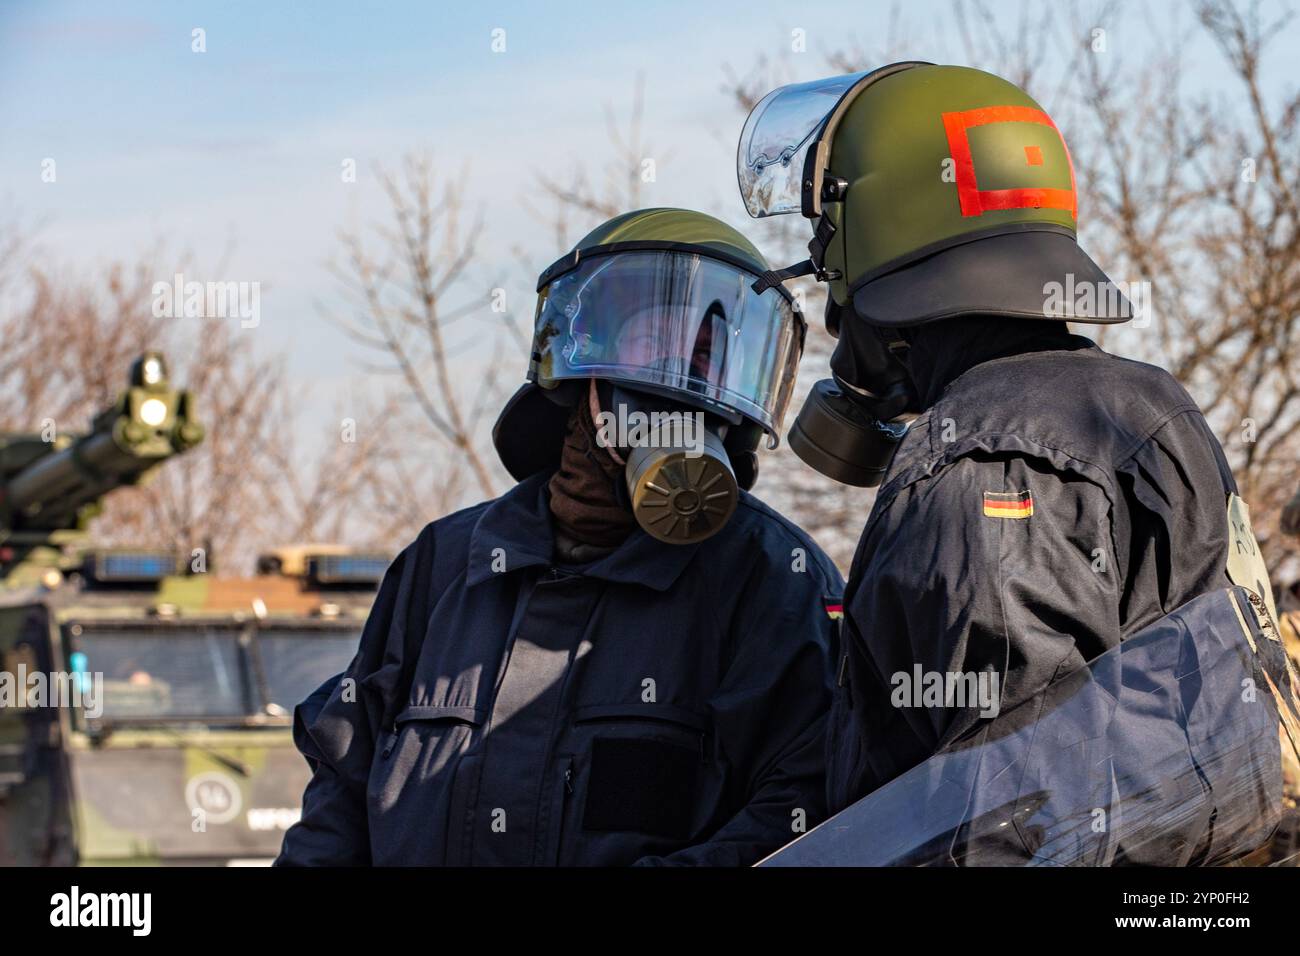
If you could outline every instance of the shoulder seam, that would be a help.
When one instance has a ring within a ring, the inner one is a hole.
[[[812,563],[816,568],[824,590],[832,589],[832,580],[826,569],[831,567],[838,576],[839,570],[831,559],[808,533],[796,525],[787,518],[752,496],[747,494],[739,499],[738,504],[744,506],[761,518],[773,520],[787,538],[798,545],[812,550],[818,557]],[[834,585],[836,594],[843,590],[843,585]]]
[[[1176,407],[1157,419],[1153,425],[1121,455],[1116,459],[1115,466],[1117,467],[1130,461],[1142,447],[1150,441],[1155,434],[1161,430],[1174,419],[1191,411],[1202,415],[1201,410],[1195,402],[1186,402]]]

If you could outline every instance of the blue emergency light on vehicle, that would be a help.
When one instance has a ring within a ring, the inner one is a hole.
[[[309,559],[308,578],[317,585],[378,585],[391,561],[387,555],[376,553],[360,553],[337,555],[314,555]]]
[[[114,550],[95,552],[87,555],[84,565],[84,573],[89,580],[101,583],[142,583],[155,582],[177,573],[177,558],[171,551],[141,550],[124,551]]]

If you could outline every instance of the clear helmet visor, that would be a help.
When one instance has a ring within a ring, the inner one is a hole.
[[[743,128],[737,151],[737,172],[740,191],[750,216],[757,218],[801,211],[802,176],[807,153],[822,125],[846,91],[869,73],[865,71],[783,86],[767,94],[751,111]]]
[[[751,287],[756,275],[727,263],[695,254],[658,251],[635,251],[589,258],[549,283],[540,297],[534,332],[534,376],[544,388],[569,379],[597,378],[650,386],[679,394],[685,400],[746,416],[774,435],[778,434],[791,396],[802,345],[801,322],[788,299],[772,288],[756,294]]]

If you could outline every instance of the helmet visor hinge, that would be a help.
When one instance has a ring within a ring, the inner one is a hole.
[[[842,202],[846,197],[849,184],[845,179],[833,176],[824,176],[821,194],[823,202]]]

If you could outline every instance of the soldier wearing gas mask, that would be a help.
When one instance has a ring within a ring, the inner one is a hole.
[[[1244,510],[1221,448],[1189,394],[1165,370],[1109,355],[1066,324],[1126,322],[1131,305],[1077,244],[1075,175],[1062,135],[1039,105],[1011,83],[973,69],[909,62],[774,90],[753,109],[737,154],[741,190],[751,216],[800,212],[815,224],[808,262],[768,274],[756,289],[809,273],[830,284],[826,326],[838,339],[828,380],[817,385],[790,432],[791,447],[810,465],[842,483],[880,486],[847,582],[828,755],[829,808],[836,812],[944,749],[952,749],[985,724],[1199,595],[1228,587],[1229,505]],[[930,674],[980,680],[989,700],[919,700],[903,685]],[[1200,837],[1126,849],[1145,862],[1188,862]]]
[[[824,730],[830,683],[829,641],[843,583],[832,563],[800,530],[747,493],[757,474],[759,441],[778,436],[804,340],[804,321],[783,289],[751,290],[768,265],[742,235],[714,218],[685,210],[653,209],[622,215],[595,230],[541,276],[528,381],[508,403],[494,429],[495,448],[518,485],[501,497],[431,523],[389,570],[350,669],[298,708],[294,737],[314,769],[300,822],[287,833],[279,864],[550,865],[753,864],[824,817]]]

